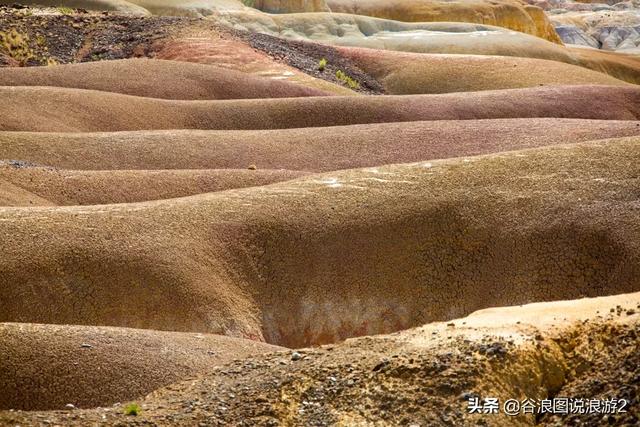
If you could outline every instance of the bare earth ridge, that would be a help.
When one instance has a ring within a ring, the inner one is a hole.
[[[13,159],[64,169],[89,170],[243,169],[254,164],[259,170],[285,169],[295,171],[328,172],[333,170],[372,167],[379,165],[493,153],[511,150],[635,135],[640,135],[640,121],[634,121],[539,118],[526,119],[440,120],[429,121],[382,123],[330,127],[319,130],[314,128],[238,131],[218,131],[184,130],[93,133],[0,132],[0,158]],[[30,171],[15,171],[14,175],[20,173],[29,177]],[[245,176],[260,175],[247,171]]]
[[[87,90],[45,87],[0,87],[0,95],[9,106],[0,125],[0,131],[77,132],[178,129],[273,129],[332,126],[405,121],[490,119],[501,118],[549,117],[618,120],[640,120],[640,89],[634,86],[549,86],[534,88],[447,94],[373,97],[307,97],[303,98],[209,101],[180,101],[156,99]]]

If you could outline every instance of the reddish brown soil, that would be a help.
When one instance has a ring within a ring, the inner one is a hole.
[[[281,98],[328,95],[329,94],[320,90],[297,85],[292,83],[256,77],[252,75],[207,65],[143,59],[120,60],[49,67],[12,68],[0,68],[0,86],[43,86],[97,90],[145,97],[182,100],[201,100],[263,98]]]
[[[9,131],[84,132],[165,129],[275,129],[332,126],[355,124],[431,120],[457,120],[507,118],[548,117],[619,120],[638,120],[640,116],[640,89],[632,87],[588,86],[559,86],[499,91],[487,91],[459,94],[367,97],[315,97],[283,99],[212,101],[174,101],[135,97],[104,92],[42,87],[0,87],[0,94],[9,107],[3,114],[0,130]]]

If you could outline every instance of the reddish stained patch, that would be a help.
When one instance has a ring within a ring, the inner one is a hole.
[[[276,63],[265,54],[254,50],[246,44],[232,40],[210,37],[204,38],[184,38],[165,42],[156,55],[156,59],[172,60],[208,64],[248,72],[256,72],[282,66]]]

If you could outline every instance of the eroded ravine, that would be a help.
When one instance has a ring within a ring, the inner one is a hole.
[[[261,187],[142,204],[24,210],[3,208],[1,222],[3,251],[0,305],[1,321],[111,325],[166,330],[218,333],[251,338],[292,348],[338,341],[352,336],[390,332],[434,321],[459,317],[485,307],[638,291],[637,198],[636,138],[601,143],[588,143],[461,159],[337,172]]]

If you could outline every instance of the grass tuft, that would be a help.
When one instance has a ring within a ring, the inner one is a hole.
[[[318,70],[322,72],[323,71],[324,71],[328,63],[326,59],[325,58],[321,58],[318,64]]]
[[[124,414],[127,415],[132,416],[136,416],[141,413],[141,409],[140,407],[137,403],[134,402],[127,405],[124,410]]]
[[[359,82],[348,75],[341,70],[336,71],[336,78],[345,85],[349,87],[351,89],[355,90],[360,88],[360,84]]]

